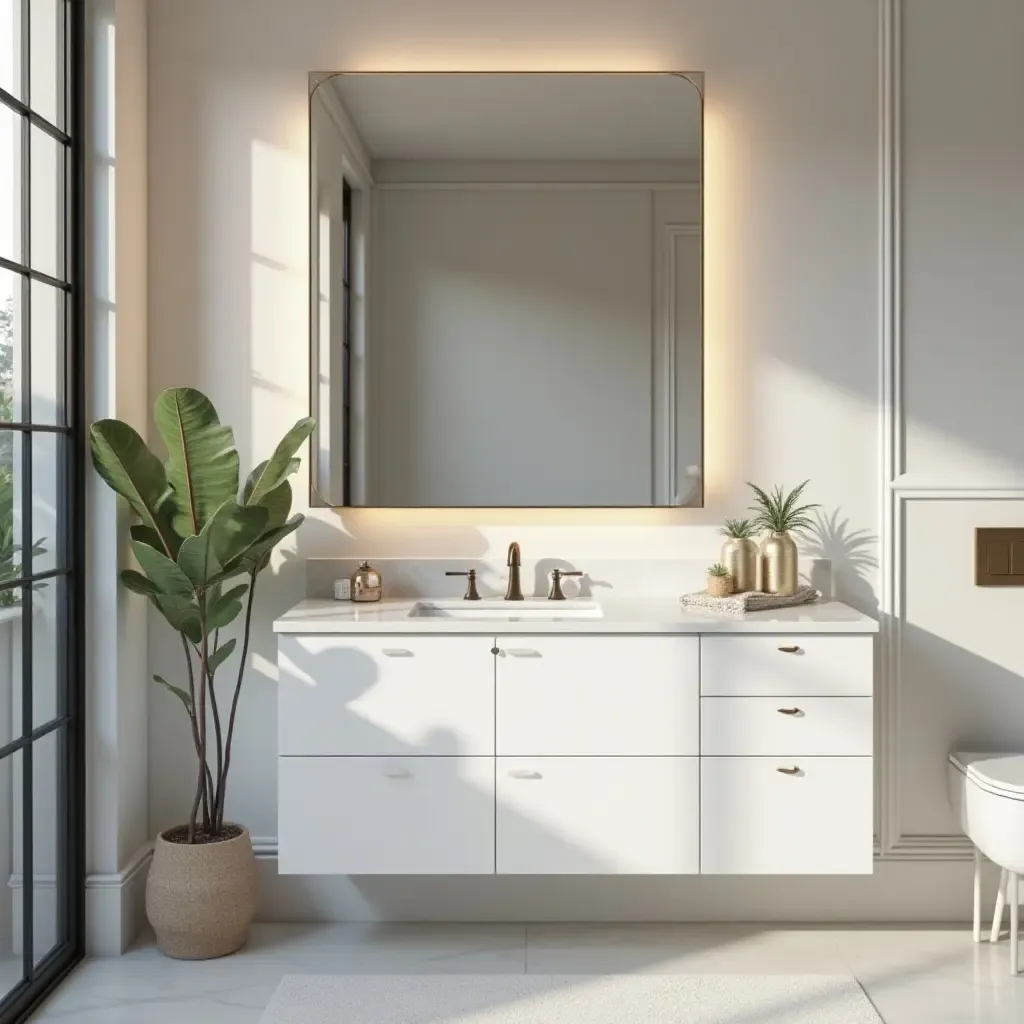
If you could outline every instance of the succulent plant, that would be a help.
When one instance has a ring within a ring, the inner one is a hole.
[[[774,533],[786,533],[810,528],[812,524],[807,512],[820,506],[815,503],[799,505],[799,499],[810,480],[806,480],[787,494],[781,486],[774,487],[770,493],[752,483],[748,482],[755,494],[755,502],[750,508],[755,514],[753,524],[756,529]]]
[[[754,521],[750,519],[726,519],[721,531],[722,535],[732,538],[745,539],[752,538],[756,531]]]
[[[724,565],[720,563],[716,563],[707,570],[709,576],[716,577],[725,577],[730,575],[729,569]]]

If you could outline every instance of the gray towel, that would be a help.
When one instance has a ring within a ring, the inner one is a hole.
[[[735,614],[800,605],[818,600],[821,596],[819,591],[807,585],[799,587],[793,595],[777,595],[754,591],[745,592],[722,597],[714,597],[705,592],[699,592],[682,596],[681,601],[684,606]]]

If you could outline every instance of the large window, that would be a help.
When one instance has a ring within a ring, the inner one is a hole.
[[[84,471],[82,385],[82,72],[83,0],[0,0],[0,1024],[21,1020],[82,954],[84,927],[84,766],[82,734],[82,496]]]

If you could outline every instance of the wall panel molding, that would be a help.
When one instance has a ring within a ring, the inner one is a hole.
[[[894,853],[900,842],[898,764],[900,735],[899,704],[903,599],[902,576],[903,554],[903,520],[901,503],[890,485],[903,474],[904,456],[903,427],[901,269],[901,218],[902,0],[879,0],[879,367],[881,544],[880,649],[877,708],[879,745],[876,784],[880,856],[884,858]]]

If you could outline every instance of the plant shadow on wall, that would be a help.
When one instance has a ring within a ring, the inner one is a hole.
[[[867,614],[876,614],[879,606],[873,583],[879,564],[877,555],[878,537],[871,530],[851,528],[849,518],[842,517],[842,511],[838,507],[830,513],[817,511],[812,521],[803,533],[802,552],[810,558],[826,560],[831,564],[832,596]]]
[[[244,942],[254,909],[256,873],[247,831],[224,820],[237,706],[245,673],[257,576],[268,566],[273,548],[302,524],[304,516],[290,516],[292,493],[287,478],[300,467],[295,454],[313,430],[309,417],[297,421],[269,458],[252,470],[239,494],[240,464],[231,429],[221,424],[213,404],[195,389],[177,388],[162,392],[155,405],[155,420],[169,457],[164,465],[131,426],[116,420],[99,420],[90,431],[93,462],[101,478],[128,503],[141,522],[131,527],[132,550],[142,571],[123,569],[120,580],[128,589],[149,599],[180,639],[185,669],[176,683],[157,675],[153,678],[179,699],[188,717],[197,761],[197,781],[187,823],[160,834],[147,884],[147,909],[161,948],[171,955],[195,959],[230,952]],[[236,648],[238,638],[222,639],[222,634],[241,614],[245,600],[241,653],[229,709],[220,705],[216,674]],[[209,873],[206,889],[231,890],[225,875],[237,875],[243,883],[239,893],[205,891],[197,877]],[[180,878],[167,884],[165,864],[178,864]],[[199,908],[194,920],[189,917],[188,901]],[[207,846],[204,854],[186,852]]]

